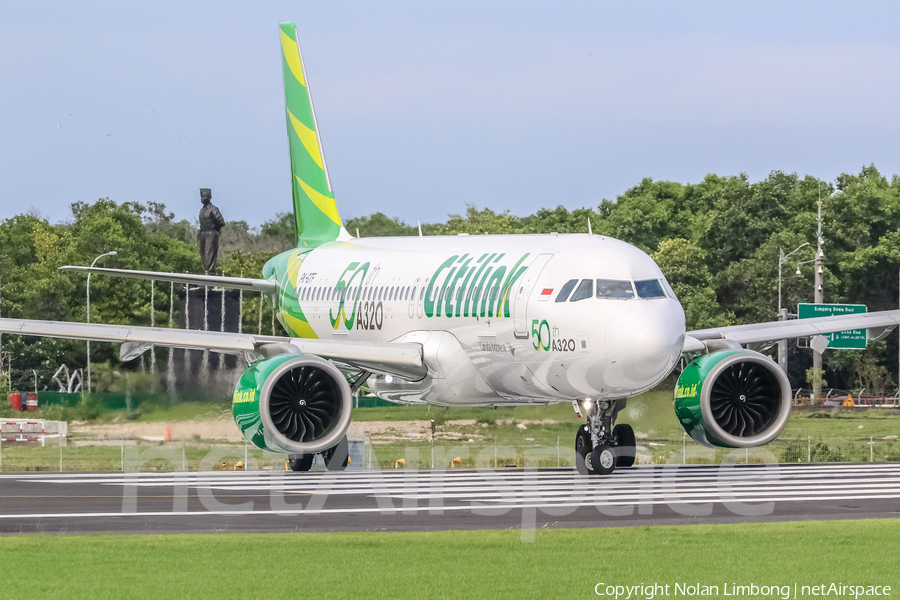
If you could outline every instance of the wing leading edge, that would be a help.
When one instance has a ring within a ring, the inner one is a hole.
[[[382,343],[307,339],[272,336],[261,336],[224,332],[115,325],[0,318],[0,333],[121,343],[120,357],[125,361],[135,358],[154,345],[197,350],[205,349],[228,354],[243,354],[250,359],[270,355],[272,351],[314,355],[337,362],[351,368],[392,375],[415,381],[423,378],[427,372],[422,355],[422,346],[417,343]]]
[[[688,331],[686,334],[683,352],[702,352],[737,344],[754,349],[762,349],[772,345],[779,340],[820,335],[854,329],[867,329],[870,340],[878,340],[892,331],[900,322],[900,310],[876,312],[761,323]]]

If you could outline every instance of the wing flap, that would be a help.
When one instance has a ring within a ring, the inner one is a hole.
[[[58,269],[63,270],[131,278],[200,285],[217,286],[234,289],[241,289],[272,294],[277,293],[277,283],[266,279],[186,274],[92,267],[73,266],[63,266]]]

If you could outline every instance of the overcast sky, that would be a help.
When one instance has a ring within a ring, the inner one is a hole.
[[[645,177],[695,183],[707,173],[747,174],[756,181],[775,169],[829,179],[872,162],[886,175],[900,172],[898,97],[900,65],[899,4],[884,2],[522,2],[217,2],[3,2],[0,6],[0,219],[33,208],[54,222],[70,219],[69,203],[109,197],[116,201],[162,201],[181,218],[196,218],[200,187],[210,187],[226,219],[259,224],[291,205],[277,22],[296,21],[332,183],[343,218],[381,211],[410,222],[443,220],[469,203],[523,215],[560,204],[572,209],[612,199]]]

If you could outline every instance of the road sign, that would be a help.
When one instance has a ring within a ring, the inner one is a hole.
[[[798,307],[798,319],[833,316],[847,314],[867,313],[867,305],[841,304],[824,304],[800,303]],[[828,349],[865,349],[867,342],[866,329],[854,329],[823,335],[830,340]]]

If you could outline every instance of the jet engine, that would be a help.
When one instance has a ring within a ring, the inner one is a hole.
[[[767,444],[776,438],[786,424],[791,408],[790,383],[781,368],[769,358],[759,353],[747,350],[724,350],[704,355],[691,362],[684,370],[678,380],[675,392],[675,411],[681,425],[694,440],[710,447],[745,448]]]
[[[315,356],[285,354],[255,362],[239,379],[233,395],[233,417],[238,427],[249,442],[261,449],[288,454],[312,454],[334,447],[342,438],[349,427],[352,402],[351,390],[343,374],[330,362]]]

